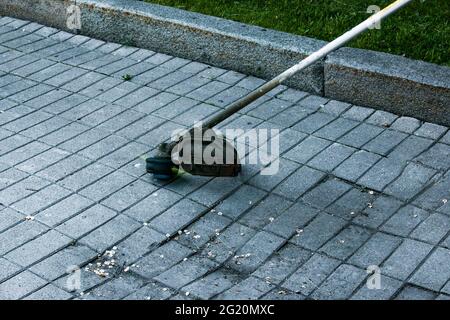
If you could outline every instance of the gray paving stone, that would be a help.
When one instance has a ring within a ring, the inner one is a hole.
[[[450,278],[450,271],[447,266],[450,261],[450,251],[446,249],[441,248],[437,248],[430,256],[425,262],[414,274],[410,280],[411,283],[434,291],[440,291],[440,290]]]
[[[301,200],[317,208],[323,209],[335,201],[345,193],[351,189],[350,185],[346,183],[336,179],[331,179],[321,183],[302,197]]]
[[[326,175],[320,171],[304,166],[295,172],[285,180],[276,188],[275,187],[274,193],[285,196],[293,200],[297,199],[323,179],[323,177]]]
[[[381,228],[381,230],[397,235],[405,237],[409,235],[422,221],[428,218],[429,214],[424,210],[411,205],[406,205],[408,206],[403,207],[388,220],[385,222]]]
[[[230,288],[237,283],[239,279],[237,275],[225,269],[219,269],[196,281],[182,288],[182,292],[189,292],[193,296],[203,300],[210,299],[224,291]]]
[[[448,170],[450,167],[450,146],[445,144],[438,143],[433,145],[430,149],[421,154],[417,159],[417,161],[423,164],[439,170]]]
[[[11,227],[19,222],[24,219],[23,215],[9,208],[5,208],[1,210],[0,211],[0,232],[5,230]]]
[[[346,221],[340,218],[329,215],[325,213],[321,213],[315,217],[302,231],[293,237],[290,241],[293,243],[310,250],[317,250],[340,231],[343,229],[346,224]]]
[[[66,176],[71,174],[76,171],[84,167],[91,162],[85,158],[80,157],[76,155],[71,155],[59,161],[39,172],[37,175],[44,178],[52,181],[56,181],[61,179]]]
[[[124,240],[117,244],[117,255],[124,263],[129,264],[144,256],[144,255],[160,245],[166,239],[165,235],[158,232],[145,226],[143,226]]]
[[[440,242],[445,235],[450,231],[450,217],[438,213],[434,213],[427,218],[411,233],[411,237],[423,241],[430,243],[436,244]]]
[[[265,231],[259,232],[242,247],[239,250],[233,258],[233,259],[228,262],[228,266],[242,273],[248,273],[252,272],[258,268],[271,254],[279,249],[283,245],[286,240],[282,238]]]
[[[51,183],[38,177],[30,176],[0,191],[0,198],[3,205],[9,205],[17,201],[42,189]]]
[[[185,258],[191,255],[193,251],[181,245],[174,241],[170,241],[161,246],[143,258],[137,261],[135,267],[131,267],[131,270],[144,277],[149,279],[161,273],[180,262]]]
[[[380,110],[376,110],[366,121],[367,122],[376,125],[381,126],[385,126],[383,127],[389,126],[399,117],[389,112],[388,112]]]
[[[103,284],[89,292],[89,295],[84,295],[82,299],[89,300],[104,300],[121,299],[125,297],[142,286],[143,282],[141,279],[134,277],[130,275],[122,275],[116,278],[115,278],[110,281]]]
[[[402,289],[396,297],[395,299],[398,300],[412,300],[416,301],[419,300],[432,300],[436,297],[436,293],[426,290],[412,286],[408,285]]]
[[[239,220],[239,222],[253,228],[258,229],[263,227],[268,224],[272,221],[284,211],[292,205],[292,202],[285,199],[276,195],[270,194],[269,196],[262,200],[255,206],[244,214]]]
[[[363,150],[359,150],[354,153],[331,172],[338,177],[347,180],[355,182],[356,181],[377,162],[378,162],[381,156]]]
[[[51,284],[50,284],[46,286],[32,293],[32,294],[25,297],[24,300],[68,300],[72,298],[72,295],[61,289]]]
[[[334,143],[328,147],[308,162],[308,165],[319,170],[324,171],[331,171],[335,168],[354,153],[356,149],[342,145],[338,143]]]
[[[166,235],[172,235],[183,229],[188,225],[201,216],[203,212],[207,209],[206,207],[187,199],[183,199],[167,210],[160,215],[153,219],[148,225]]]
[[[407,138],[407,134],[400,132],[392,130],[386,130],[366,144],[364,145],[364,149],[369,151],[383,155],[386,155],[396,146],[403,140]]]
[[[417,119],[409,117],[403,116],[399,118],[391,125],[391,128],[399,131],[411,134],[415,131],[421,126],[421,122]]]
[[[19,299],[43,286],[47,283],[42,279],[28,271],[23,271],[23,272],[15,276],[0,284],[0,299],[5,300],[14,300]]]
[[[389,158],[383,158],[376,164],[356,182],[361,185],[378,191],[382,191],[386,186],[400,176],[404,168],[404,164]]]
[[[70,274],[75,267],[80,268],[85,264],[97,257],[97,252],[94,251],[85,246],[79,245],[71,245],[61,250],[29,268],[32,272],[49,281],[52,281],[66,274]]]
[[[422,242],[414,241],[416,240],[405,239],[403,242],[394,252],[383,264],[381,267],[381,272],[386,275],[391,276],[397,279],[404,280],[409,276],[426,257],[430,252],[432,250],[432,246],[429,245]]]
[[[352,146],[358,148],[362,147],[365,144],[380,134],[383,130],[382,128],[371,125],[363,123],[357,127],[352,130],[339,139],[338,141],[346,145]]]
[[[350,265],[344,264],[336,269],[318,289],[313,292],[312,297],[313,299],[328,300],[333,300],[348,299],[351,295],[357,288],[365,278],[366,274],[365,270],[362,270]]]
[[[45,188],[18,202],[12,205],[12,208],[27,215],[31,215],[36,213],[41,210],[55,203],[61,199],[69,195],[70,193],[69,191],[56,185],[51,185]]]
[[[371,234],[369,230],[354,225],[350,225],[342,230],[341,232],[327,242],[320,250],[321,252],[325,253],[330,256],[341,260],[345,260],[351,255],[360,247],[364,244]]]
[[[56,252],[68,244],[73,240],[68,237],[54,230],[50,230],[50,231],[27,243],[8,253],[5,258],[18,264],[25,267],[40,260],[45,257]]]
[[[35,141],[32,142],[6,154],[0,157],[0,162],[1,162],[10,166],[15,166],[24,161],[28,159],[49,149],[50,147],[42,143]]]
[[[381,275],[380,281],[381,283],[381,289],[370,289],[366,286],[362,286],[351,298],[353,300],[388,300],[392,298],[395,294],[402,286],[402,282],[386,276]]]
[[[53,148],[26,160],[15,166],[19,169],[25,172],[34,173],[54,164],[64,158],[69,156],[71,154],[61,149]]]
[[[215,178],[191,194],[189,198],[202,204],[206,206],[211,206],[232,192],[240,186],[240,182],[232,179],[217,177],[219,178]]]
[[[80,191],[79,193],[90,199],[95,201],[99,201],[103,199],[129,184],[135,179],[127,174],[122,173],[118,171],[115,171],[110,174],[104,177],[99,180],[94,184],[87,187]]]
[[[14,249],[27,242],[48,230],[49,229],[39,223],[32,221],[25,221],[18,224],[7,230],[2,232],[0,236],[0,254],[3,255],[8,252]]]
[[[286,281],[282,283],[282,286],[297,293],[300,293],[307,296],[317,288],[335,269],[339,264],[338,260],[316,253],[311,258],[289,277]]]
[[[138,203],[129,209],[125,210],[124,213],[137,220],[145,222],[150,220],[157,216],[161,213],[165,211],[174,204],[180,201],[182,197],[175,193],[171,191],[165,189],[161,189],[154,192]]]
[[[165,288],[158,284],[153,282],[152,282],[132,293],[124,298],[124,300],[166,300],[174,293],[170,290],[166,290],[169,288]]]
[[[404,140],[392,150],[388,156],[389,158],[394,159],[398,161],[406,162],[411,160],[420,154],[431,146],[433,142],[432,140],[414,136],[410,136]]]
[[[267,281],[274,284],[279,284],[284,280],[301,265],[307,261],[311,257],[311,253],[308,251],[300,248],[291,244],[288,244],[282,248],[278,251],[254,272],[253,275],[259,278]]]
[[[134,220],[128,217],[123,215],[119,215],[93,231],[84,237],[79,240],[79,242],[87,245],[91,248],[94,248],[97,252],[102,253],[112,245],[117,243],[138,229],[142,225]]]
[[[308,223],[318,214],[318,210],[304,204],[300,203],[296,203],[287,210],[283,212],[276,218],[265,227],[264,229],[287,239],[291,238],[294,234],[303,228]]]
[[[261,297],[268,292],[273,289],[274,285],[269,284],[264,281],[254,277],[250,277],[237,284],[218,296],[217,295],[217,299],[224,300],[253,300],[257,299]]]
[[[446,134],[441,138],[440,142],[443,143],[450,144],[450,132],[446,132],[448,133]]]
[[[426,185],[430,183],[430,180],[436,172],[436,171],[425,167],[418,164],[408,164],[398,179],[388,186],[385,190],[386,194],[392,195],[400,199],[405,201],[411,199],[421,191]]]
[[[320,112],[317,112],[313,114],[302,120],[291,128],[295,130],[310,134],[320,129],[335,119],[336,117],[329,114]],[[306,99],[302,101],[302,102],[306,100]]]
[[[448,200],[450,197],[450,175],[448,174],[434,184],[428,189],[421,194],[414,202],[414,204],[420,207],[427,209],[434,209],[438,208],[442,206],[444,200]]]
[[[353,220],[355,223],[372,228],[376,228],[382,224],[394,214],[403,204],[403,203],[391,197],[379,196],[363,211],[363,213],[355,217]]]
[[[284,155],[287,159],[295,161],[303,164],[307,163],[310,159],[323,150],[331,144],[329,141],[319,138],[313,137],[315,136],[310,136],[303,141]]]
[[[446,127],[435,124],[426,122],[419,129],[414,132],[415,135],[433,139],[438,139],[449,129]]]
[[[112,210],[100,205],[96,205],[86,210],[72,218],[68,220],[56,228],[59,231],[75,239],[78,239],[95,229],[106,222],[112,219],[116,214]]]
[[[179,289],[184,286],[194,281],[203,276],[209,272],[217,268],[218,264],[204,257],[194,256],[183,261],[164,272],[155,277],[155,280],[168,286],[172,288]]]
[[[2,282],[11,277],[15,274],[19,272],[21,268],[13,263],[3,258],[0,258],[0,282]]]

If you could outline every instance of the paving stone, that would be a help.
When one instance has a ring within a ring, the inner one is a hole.
[[[450,278],[450,271],[447,267],[450,260],[450,251],[446,249],[441,248],[437,248],[428,258],[425,262],[413,275],[410,280],[411,283],[434,291],[440,291],[440,290]]]
[[[148,255],[136,262],[136,266],[131,268],[132,271],[146,278],[152,278],[157,275],[167,270],[181,261],[185,258],[191,255],[194,252],[174,241],[170,241],[161,246],[155,250]]]
[[[256,231],[243,225],[238,223],[234,223],[227,228],[215,239],[207,244],[203,249],[201,253],[217,262],[222,263],[234,255],[240,247],[241,247],[255,235]]]
[[[364,191],[358,188],[353,188],[342,196],[326,208],[325,211],[331,214],[342,218],[346,220],[351,220],[369,206],[369,203],[372,203],[375,197],[374,195]]]
[[[288,244],[282,248],[278,251],[254,272],[253,275],[259,278],[267,281],[274,284],[279,284],[289,276],[293,271],[297,270],[299,266],[306,262],[311,256],[311,253],[308,251],[300,248],[291,244]]]
[[[10,252],[5,256],[7,259],[25,267],[40,260],[45,257],[56,252],[68,244],[73,240],[68,237],[54,230],[50,230],[50,231],[27,243]]]
[[[420,207],[427,209],[434,209],[438,208],[442,206],[444,200],[448,200],[450,197],[450,175],[448,174],[434,184],[420,195],[417,198],[414,202],[414,204]]]
[[[381,289],[369,289],[366,285],[361,287],[351,298],[353,300],[388,300],[392,298],[395,294],[402,286],[402,282],[386,276],[381,275],[380,281],[381,285]]]
[[[94,251],[85,246],[79,245],[72,246],[69,246],[63,249],[34,265],[30,269],[32,272],[49,281],[52,281],[66,274],[70,274],[74,268],[82,268],[80,267],[97,257],[97,252]]]
[[[423,164],[439,170],[446,170],[450,168],[450,146],[445,144],[437,143],[428,150],[423,153],[417,158],[417,161]]]
[[[430,183],[430,180],[436,171],[425,167],[418,164],[409,164],[404,170],[398,179],[388,186],[385,190],[386,193],[394,196],[405,201],[411,199],[423,189],[426,185]]]
[[[304,228],[302,232],[293,237],[290,241],[293,243],[310,250],[317,250],[340,231],[346,224],[345,220],[340,218],[329,215],[325,213],[320,213]]]
[[[42,143],[35,141],[32,142],[6,154],[0,157],[0,162],[8,165],[12,167],[26,160],[30,157],[32,157],[45,151],[49,149],[50,147]]]
[[[57,162],[70,155],[70,153],[57,148],[53,148],[26,160],[15,166],[19,169],[25,172],[34,173],[43,169]]]
[[[75,239],[78,239],[95,229],[106,222],[112,219],[116,214],[112,210],[100,205],[96,205],[86,210],[72,218],[68,220],[56,228],[59,231]]]
[[[302,197],[301,200],[312,205],[317,208],[323,209],[325,208],[336,200],[349,190],[352,187],[348,184],[343,182],[336,179],[331,179],[321,183]]]
[[[377,163],[356,182],[363,186],[370,188],[374,190],[381,191],[390,183],[396,179],[403,172],[404,164],[389,158],[383,158]]]
[[[271,191],[273,189],[286,178],[300,167],[298,163],[288,160],[284,158],[279,158],[279,168],[278,172],[273,175],[264,175],[260,173],[251,178],[248,183],[259,188],[267,191]]]
[[[13,226],[0,234],[0,254],[3,255],[6,253],[27,242],[48,230],[49,229],[39,223],[32,221],[26,221]]]
[[[117,211],[122,211],[143,199],[156,190],[156,187],[148,184],[141,181],[135,181],[121,189],[104,200],[101,203]]]
[[[241,182],[231,179],[227,178],[217,177],[212,180],[191,194],[189,198],[202,204],[206,206],[211,206],[232,192],[240,186]]]
[[[399,131],[411,134],[418,129],[421,125],[421,124],[420,120],[414,118],[403,116],[399,118],[391,125],[391,128]]]
[[[193,296],[203,300],[210,299],[224,291],[230,288],[237,283],[239,279],[237,275],[225,269],[220,269],[211,273],[204,277],[199,279],[192,283],[182,288],[182,292],[189,292]]]
[[[47,283],[42,279],[28,271],[23,271],[23,272],[11,278],[0,284],[0,299],[5,300],[14,300],[19,299],[43,286]]]
[[[376,125],[381,126],[385,126],[383,127],[389,126],[399,117],[389,112],[388,112],[380,110],[376,110],[366,121],[367,122]]]
[[[403,204],[403,203],[391,197],[379,196],[359,215],[354,218],[353,221],[358,224],[372,228],[376,228],[382,224],[394,214]]]
[[[267,225],[264,229],[287,239],[291,238],[294,234],[303,228],[308,223],[318,214],[318,210],[304,204],[300,203],[296,203],[291,207],[280,215]]]
[[[132,293],[124,298],[124,300],[165,300],[169,298],[173,293],[172,291],[165,288],[158,284],[153,282],[152,282]]]
[[[320,129],[335,119],[335,116],[330,115],[330,114],[319,112],[313,114],[302,120],[291,128],[295,130],[310,134]]]
[[[328,147],[308,162],[308,166],[315,168],[322,171],[331,171],[335,168],[354,153],[356,149],[349,147],[343,145],[338,143],[334,143]]]
[[[427,218],[411,233],[411,237],[423,241],[430,243],[436,244],[440,242],[445,235],[450,231],[450,217],[438,213],[434,213]]]
[[[81,104],[86,101],[87,101],[88,98],[84,96],[77,94],[72,94],[70,95],[65,95],[64,98],[58,100],[42,108],[45,111],[54,114],[60,114],[72,108]],[[27,103],[31,103],[31,100],[30,102]]]
[[[275,187],[274,193],[281,195],[286,196],[290,199],[295,200],[301,196],[310,189],[315,186],[318,182],[322,180],[325,174],[320,171],[304,166],[295,172],[285,180],[276,188]]]
[[[255,206],[244,214],[239,220],[239,222],[253,228],[257,229],[262,228],[271,222],[293,204],[289,201],[276,195],[270,194],[269,196],[262,200]]]
[[[364,144],[364,149],[369,151],[383,155],[386,155],[396,146],[403,140],[407,138],[407,134],[400,132],[392,130],[385,130],[379,135],[365,145]]]
[[[275,98],[274,98],[270,100],[269,100],[262,105],[248,112],[248,115],[256,117],[264,120],[268,120],[276,115],[280,112],[282,112],[287,109],[293,104],[287,101]],[[304,130],[299,130],[302,131]]]
[[[172,288],[179,289],[184,286],[194,281],[203,276],[207,273],[215,269],[219,265],[214,262],[204,257],[194,256],[183,261],[157,276],[154,279]]]
[[[320,250],[321,252],[325,253],[330,256],[341,260],[345,260],[351,255],[360,247],[364,244],[371,234],[369,230],[354,225],[350,225],[342,230],[342,231],[333,238],[328,241]]]
[[[5,208],[1,210],[0,211],[0,232],[5,230],[11,227],[21,221],[24,217],[23,215],[9,208]]]
[[[304,140],[299,144],[284,155],[287,159],[295,161],[303,164],[307,163],[310,159],[330,145],[331,143],[326,140],[312,136],[310,136]]]
[[[181,196],[171,191],[165,189],[161,189],[154,192],[138,203],[129,209],[123,212],[131,217],[144,222],[149,221],[161,213],[165,211],[174,204],[181,200]]]
[[[72,138],[66,141],[59,145],[60,148],[70,151],[75,153],[76,152],[88,147],[105,138],[109,135],[109,132],[103,130],[99,130],[95,128],[85,131],[79,135]]]
[[[75,191],[78,191],[83,188],[91,184],[112,172],[111,168],[94,163],[92,163],[78,171],[64,178],[57,183],[65,188]]]
[[[117,243],[122,240],[130,234],[137,230],[141,225],[134,220],[128,217],[121,215],[119,215],[93,231],[78,241],[84,244],[88,245],[89,247],[94,248],[97,252],[102,253],[112,245]]]
[[[354,153],[331,172],[338,177],[347,180],[355,182],[356,181],[377,162],[378,162],[381,156],[363,150],[359,150]]]
[[[72,295],[61,289],[51,284],[50,284],[24,298],[24,300],[68,300],[72,298]]]
[[[405,239],[403,242],[394,252],[383,264],[381,267],[382,273],[400,280],[405,280],[417,267],[425,258],[430,252],[433,247],[429,245],[415,240]]]
[[[436,297],[436,293],[426,290],[419,288],[413,286],[407,285],[402,290],[396,297],[395,299],[398,300],[415,300],[413,301],[422,300],[432,300]]]
[[[450,144],[450,131],[442,137],[440,141],[442,143]]]
[[[228,266],[240,272],[245,273],[253,272],[255,270],[274,252],[280,248],[286,240],[265,231],[259,232],[242,247],[240,249],[233,258],[233,259],[228,262]]]
[[[403,207],[388,220],[385,222],[381,228],[381,230],[397,235],[405,237],[409,235],[421,222],[428,218],[429,214],[424,210],[411,205],[406,205],[408,206]]]
[[[336,269],[318,289],[313,292],[312,297],[313,299],[326,300],[335,300],[348,299],[361,283],[364,279],[366,275],[365,271],[357,268],[351,265],[343,264]]]
[[[229,197],[222,201],[215,209],[217,212],[221,212],[226,216],[232,219],[236,219],[240,216],[247,210],[253,206],[261,200],[267,193],[253,187],[246,185],[244,185]]]
[[[382,128],[364,123],[363,123],[358,126],[340,138],[338,141],[346,145],[358,148],[362,147],[364,145],[376,137],[383,132]]]
[[[388,156],[389,158],[405,162],[409,161],[420,154],[431,146],[433,142],[432,140],[414,136],[410,136],[404,140],[392,150]]]
[[[70,193],[69,191],[56,185],[52,185],[39,191],[24,199],[17,202],[12,206],[14,209],[27,215],[31,215],[55,203],[61,199],[69,195]]]
[[[258,299],[268,292],[273,289],[274,285],[269,284],[264,281],[254,277],[250,277],[232,287],[218,296],[217,295],[217,299],[224,300],[253,300]]]
[[[172,235],[183,229],[188,225],[201,216],[203,212],[207,209],[206,207],[187,199],[183,199],[167,210],[160,215],[153,219],[148,225],[166,235]]]
[[[144,256],[147,253],[151,251],[157,247],[165,240],[166,240],[166,236],[156,231],[145,226],[143,226],[124,240],[116,245],[117,249],[117,257],[125,263],[129,264]]]
[[[51,183],[40,178],[34,176],[30,176],[0,191],[0,198],[3,205],[9,205],[17,201],[42,189]]]
[[[85,188],[79,192],[82,195],[95,201],[99,201],[103,199],[129,184],[135,179],[127,174],[122,173],[118,171],[115,171],[110,174],[100,179],[96,183]]]
[[[446,127],[435,124],[426,122],[419,129],[414,132],[415,135],[433,139],[438,139],[449,129]]]
[[[361,268],[366,269],[370,266],[379,266],[401,243],[402,239],[394,236],[379,232],[377,232],[371,236],[369,240],[352,255],[348,261],[348,262],[357,266]]]
[[[129,275],[123,276],[124,275],[115,278],[110,281],[103,284],[89,292],[89,295],[84,295],[82,299],[89,300],[104,300],[121,299],[127,296],[134,291],[141,287],[143,283],[141,279]]]
[[[316,253],[311,258],[289,277],[286,281],[282,283],[282,286],[297,293],[300,293],[307,296],[317,288],[335,269],[339,264],[338,260]]]
[[[4,282],[4,281],[20,271],[21,268],[13,263],[3,258],[0,258],[0,282]]]
[[[211,211],[206,214],[196,221],[190,225],[182,233],[179,231],[180,236],[177,236],[177,241],[186,246],[195,250],[200,250],[206,243],[220,235],[221,232],[231,224],[231,220],[223,216],[218,214],[220,212],[215,212]]]

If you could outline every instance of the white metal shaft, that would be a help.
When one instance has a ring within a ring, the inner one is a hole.
[[[296,65],[290,68],[275,78],[279,84],[319,60],[336,50],[373,26],[380,21],[414,0],[398,0],[393,3],[382,10],[376,13],[366,20],[353,28],[341,36],[326,45],[306,58]]]
[[[366,20],[336,39],[326,45],[303,60],[299,63],[285,71],[276,77],[229,106],[221,112],[213,116],[203,124],[203,128],[211,128],[265,94],[273,89],[292,76],[316,62],[339,48],[371,27],[375,25],[383,19],[395,12],[414,0],[397,0],[382,10],[376,13]]]

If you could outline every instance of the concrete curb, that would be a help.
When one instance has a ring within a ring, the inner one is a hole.
[[[82,28],[79,33],[96,38],[149,49],[269,79],[324,45],[323,41],[270,30],[209,16],[132,0],[3,0],[0,4],[0,14],[29,20],[66,30],[67,7],[76,3],[80,8],[82,16]],[[356,104],[376,107],[402,115],[406,115],[450,126],[450,68],[408,59],[398,56],[365,50],[343,48],[329,56],[326,60],[316,64],[303,73],[286,82],[287,85],[319,95],[347,101]]]

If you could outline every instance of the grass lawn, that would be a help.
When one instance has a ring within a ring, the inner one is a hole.
[[[145,1],[220,17],[237,21],[310,37],[330,41],[365,19],[370,15],[367,11],[368,6],[377,5],[382,8],[394,0],[239,0],[147,0]],[[450,66],[450,0],[417,0],[382,22],[381,30],[371,30],[351,42],[348,46],[386,52],[440,64]]]

